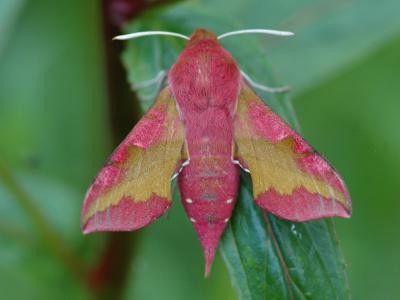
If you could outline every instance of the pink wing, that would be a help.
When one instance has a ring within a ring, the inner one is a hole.
[[[138,229],[152,222],[163,214],[171,206],[171,177],[181,162],[181,152],[184,141],[184,130],[176,109],[175,101],[172,97],[167,87],[161,93],[153,106],[111,156],[109,163],[102,169],[89,189],[84,202],[81,220],[83,233],[87,233],[99,231],[129,231]]]
[[[256,203],[266,210],[282,218],[294,221],[304,221],[336,216],[346,218],[351,216],[351,201],[346,188],[342,180],[335,170],[277,115],[258,98],[245,83],[239,96],[237,112],[234,126],[236,147],[236,157],[244,167],[249,169],[253,184],[253,192]]]

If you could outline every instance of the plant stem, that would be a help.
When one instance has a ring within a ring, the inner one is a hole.
[[[138,0],[119,0],[123,6],[130,10],[116,16],[116,12],[112,10],[112,5],[119,1],[102,0],[102,19],[103,41],[104,45],[107,82],[109,115],[112,134],[112,139],[115,146],[119,144],[132,128],[134,124],[138,121],[142,113],[137,97],[130,89],[127,83],[127,74],[120,61],[120,56],[123,49],[123,43],[113,42],[112,38],[120,33],[120,28],[126,21],[130,21],[145,11],[160,5],[175,2],[175,0],[158,0],[154,1]],[[134,253],[134,248],[137,243],[138,233],[109,233],[103,252],[97,264],[92,268],[88,279],[97,299],[120,299],[123,295],[124,287],[126,283],[128,273]]]
[[[110,12],[111,1],[103,0],[101,5],[102,23],[102,34],[104,48],[105,68],[108,97],[108,107],[110,124],[112,135],[112,140],[114,147],[121,141],[131,129],[140,116],[140,109],[135,100],[135,94],[130,90],[126,80],[127,75],[119,59],[121,53],[123,49],[123,44],[113,42],[112,38],[120,32],[113,19]],[[92,268],[88,275],[89,286],[94,294],[96,299],[120,299],[122,296],[128,273],[131,260],[132,259],[136,233],[113,233],[108,233],[107,238],[103,251],[95,265]]]

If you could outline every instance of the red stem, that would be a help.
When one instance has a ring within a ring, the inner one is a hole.
[[[141,110],[135,94],[130,90],[127,81],[127,75],[120,61],[120,55],[123,49],[123,43],[113,42],[112,38],[120,33],[120,26],[127,21],[130,21],[144,11],[159,5],[174,2],[170,0],[148,2],[144,0],[102,0],[103,38],[105,53],[108,96],[108,101],[113,142],[115,146],[125,137],[139,118],[141,114]],[[97,263],[89,272],[87,279],[88,286],[93,292],[97,299],[120,299],[123,295],[124,288],[131,263],[133,257],[138,235],[137,233],[109,233],[103,252]],[[125,6],[126,11],[118,11]]]

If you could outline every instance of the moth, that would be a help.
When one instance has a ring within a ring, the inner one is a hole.
[[[231,55],[220,44],[218,40],[232,33],[217,37],[214,33],[199,28],[189,37],[174,33],[169,34],[189,39],[185,48],[167,74],[167,81],[153,105],[114,152],[108,162],[99,173],[90,187],[84,201],[81,218],[82,229],[85,234],[100,231],[133,231],[152,223],[166,212],[172,204],[171,179],[177,176],[182,204],[200,240],[205,256],[205,274],[209,273],[220,238],[231,216],[237,200],[240,168],[251,174],[254,202],[264,210],[280,218],[295,222],[307,221],[336,216],[346,218],[351,216],[351,201],[343,180],[327,161],[323,158],[259,98]],[[124,36],[120,39],[155,34],[168,34],[164,32],[143,32]],[[286,35],[290,33],[264,30],[268,33]]]

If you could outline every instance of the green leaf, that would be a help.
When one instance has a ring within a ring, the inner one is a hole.
[[[392,62],[398,61],[399,43],[390,47],[390,53],[378,52],[367,65],[364,58],[400,31],[399,1],[325,1],[200,0],[186,2],[157,11],[151,11],[127,27],[126,31],[158,29],[176,31],[189,35],[196,27],[205,27],[219,33],[238,29],[255,27],[294,30],[297,36],[289,39],[259,36],[239,36],[224,40],[223,44],[236,58],[241,68],[256,81],[266,85],[290,84],[296,94],[322,83],[354,62],[360,60],[346,76],[339,76],[315,92],[304,94],[297,108],[303,111],[303,122],[312,134],[310,140],[319,146],[342,172],[355,199],[362,199],[363,204],[356,205],[356,218],[340,222],[349,261],[355,299],[372,299],[389,298],[397,293],[399,235],[397,231],[398,194],[399,140],[396,136],[398,104],[396,85],[398,69]],[[100,39],[100,10],[96,1],[2,0],[0,4],[0,158],[47,221],[67,244],[87,262],[94,262],[94,256],[101,254],[103,234],[82,238],[79,228],[79,212],[85,189],[111,150],[107,123],[106,98],[103,49]],[[291,225],[268,216],[268,223],[260,210],[253,205],[248,183],[241,187],[241,199],[221,244],[221,253],[227,265],[231,279],[242,299],[271,298],[279,299],[311,293],[308,298],[347,299],[347,285],[333,227],[330,221]],[[210,278],[204,282],[202,253],[196,237],[179,204],[175,203],[168,217],[144,230],[132,264],[125,293],[126,299],[234,299],[227,277],[221,267],[222,261],[217,258]],[[48,299],[61,298],[86,299],[88,292],[77,279],[72,277],[44,243],[31,221],[0,178],[0,286],[4,299]],[[160,70],[168,69],[184,46],[182,41],[166,37],[153,37],[130,42],[124,58],[131,83],[143,82],[156,76]],[[292,124],[296,125],[289,97],[278,98],[263,94],[263,98],[281,115]],[[158,90],[154,85],[139,91],[147,108]],[[283,266],[279,261],[278,249],[285,260],[293,285],[287,285]],[[270,229],[275,233],[276,244],[271,237]]]
[[[271,215],[267,215],[253,204],[250,181],[242,178],[240,197],[234,216],[220,244],[221,252],[227,266],[232,282],[238,293],[240,299],[346,299],[350,297],[344,261],[340,251],[333,222],[328,220],[300,223],[295,224],[278,219]],[[251,15],[248,8],[239,5],[234,1],[228,8],[218,1],[208,9],[198,3],[189,2],[161,11],[150,12],[126,28],[127,32],[143,30],[166,30],[189,34],[200,24],[218,33],[239,28],[268,26],[250,26],[254,24],[262,24],[259,12]],[[149,37],[141,40],[129,41],[123,57],[129,76],[129,81],[134,84],[153,78],[159,71],[168,69],[183,48],[182,41],[168,37]],[[243,36],[228,39],[222,43],[234,56],[243,70],[258,82],[260,78],[271,86],[279,85],[275,77],[270,64],[266,61],[265,50],[271,46],[262,42],[262,38],[258,39]],[[295,128],[299,129],[291,104],[291,100],[287,95],[281,96],[270,95],[258,92],[270,106]],[[288,79],[295,82],[294,77],[311,79],[315,76],[312,72],[304,74],[304,69],[297,69],[295,65],[291,70],[294,75]],[[273,43],[273,51],[279,52],[284,44],[281,38],[263,38]],[[320,64],[322,68],[316,70],[318,77],[330,74],[335,68]],[[218,17],[218,13],[225,9],[225,15],[244,16],[233,21],[228,18],[221,21]],[[335,55],[337,64],[343,64],[348,59],[344,53],[340,56],[333,50],[327,55]],[[297,53],[291,53],[291,60],[304,62]],[[358,55],[364,51],[369,51],[368,46],[357,50]],[[310,34],[314,41],[321,41],[318,35]],[[154,86],[147,89],[154,92],[158,87]],[[139,96],[145,95],[143,90],[139,89]],[[308,86],[299,81],[298,85],[302,87]],[[272,18],[277,24],[283,20]],[[151,102],[142,98],[148,103],[143,107],[148,107]],[[305,42],[299,48],[306,49]],[[285,16],[281,10],[277,15]],[[298,9],[302,11],[302,7],[293,7]],[[321,21],[322,16],[316,16]],[[309,39],[302,37],[309,43]],[[319,55],[314,54],[317,60]]]
[[[163,11],[151,11],[139,19],[139,27],[132,27],[128,26],[127,31],[132,31],[137,29],[146,30],[154,30],[159,29],[170,30],[189,35],[197,28],[204,27],[218,34],[230,31],[246,28],[269,28],[294,31],[296,35],[288,39],[273,37],[259,36],[257,43],[259,48],[263,55],[255,55],[252,47],[244,47],[243,36],[232,37],[225,40],[224,44],[235,40],[243,43],[236,43],[235,49],[228,48],[234,56],[241,53],[248,53],[242,59],[238,59],[239,65],[246,71],[251,70],[251,74],[259,81],[265,84],[270,84],[263,71],[257,71],[259,63],[264,64],[265,56],[273,63],[274,73],[280,78],[293,87],[294,93],[298,93],[305,89],[316,85],[338,72],[347,65],[364,57],[395,36],[400,32],[400,19],[398,13],[400,6],[400,2],[396,0],[385,1],[385,5],[374,0],[356,1],[327,1],[323,0],[301,1],[292,0],[288,2],[252,0],[247,1],[235,0],[229,1],[229,5],[223,0],[204,0],[200,1],[187,1]],[[159,63],[156,67],[146,79],[153,78],[161,68]],[[140,57],[135,57],[141,66],[147,62]],[[137,71],[134,75],[130,74],[131,81],[141,76]],[[148,47],[147,51],[159,51]]]
[[[343,72],[320,86],[306,92],[300,96],[297,107],[304,131],[319,149],[328,156],[342,174],[351,192],[355,209],[354,217],[350,220],[339,220],[337,228],[346,258],[353,299],[391,299],[400,293],[398,281],[400,277],[400,236],[399,232],[400,224],[399,212],[400,208],[399,196],[400,168],[400,136],[398,132],[400,107],[399,92],[397,87],[400,76],[400,36],[359,62],[349,66]],[[318,127],[314,126],[317,121]]]
[[[297,223],[286,222],[263,212],[253,204],[249,179],[246,174],[242,174],[242,185],[240,191],[240,200],[237,205],[234,215],[224,235],[220,248],[221,253],[227,265],[232,281],[238,292],[240,299],[347,299],[349,291],[346,281],[345,266],[339,250],[334,227],[331,221],[320,221]]]

